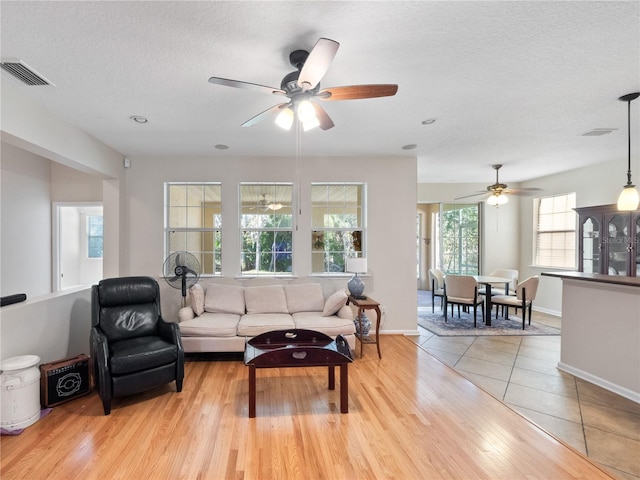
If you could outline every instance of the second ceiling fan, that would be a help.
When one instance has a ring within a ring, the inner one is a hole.
[[[473,193],[473,194],[455,198],[455,200],[458,200],[480,195],[490,194],[486,202],[491,205],[500,205],[508,202],[506,195],[520,195],[522,196],[533,195],[537,192],[541,191],[542,189],[533,187],[529,188],[510,188],[505,184],[499,182],[499,171],[502,166],[501,164],[496,164],[491,166],[496,172],[496,181],[494,184],[487,186],[486,190]]]
[[[272,107],[251,118],[241,125],[246,127],[253,125],[270,115],[277,114],[276,123],[283,128],[290,129],[296,116],[306,131],[317,126],[326,131],[335,125],[325,110],[314,100],[334,101],[394,96],[399,86],[392,84],[371,84],[320,88],[320,81],[328,70],[338,50],[339,42],[321,37],[310,52],[303,50],[294,50],[289,57],[289,61],[297,70],[288,74],[282,79],[280,88],[271,87],[247,82],[217,77],[209,77],[209,83],[257,91],[287,97],[287,100]]]

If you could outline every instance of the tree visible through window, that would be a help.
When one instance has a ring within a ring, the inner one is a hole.
[[[479,204],[442,204],[440,213],[441,227],[440,249],[442,254],[441,267],[445,273],[465,275],[477,275],[479,271],[479,253],[480,249],[479,234]]]
[[[171,182],[165,184],[165,258],[175,251],[187,251],[193,254],[200,262],[202,274],[221,274],[221,230],[222,226],[221,203],[221,183],[177,183]]]
[[[292,184],[242,183],[240,187],[241,269],[242,275],[257,275],[292,274]]]
[[[366,256],[365,221],[366,184],[340,183],[330,184],[312,184],[311,188],[312,210],[312,229],[311,236],[312,258],[312,273],[345,272],[345,258],[352,256]]]
[[[89,215],[91,216],[87,216],[87,251],[88,258],[103,258],[103,216]]]

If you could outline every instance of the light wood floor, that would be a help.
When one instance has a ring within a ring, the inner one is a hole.
[[[189,361],[182,393],[176,393],[174,384],[114,402],[111,416],[104,416],[96,393],[54,408],[52,412],[20,435],[1,437],[1,479],[12,479],[289,479],[528,479],[611,479],[610,475],[576,451],[559,442],[417,346],[405,336],[385,335],[382,339],[382,361],[377,358],[374,345],[365,346],[365,358],[356,360],[349,368],[349,414],[339,414],[339,381],[334,392],[326,389],[326,368],[257,370],[257,418],[248,419],[248,371],[241,361]]]

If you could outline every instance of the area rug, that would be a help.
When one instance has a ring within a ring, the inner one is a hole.
[[[443,312],[438,309],[432,314],[430,306],[427,311],[418,310],[418,324],[429,331],[439,336],[477,336],[500,335],[560,335],[560,329],[532,321],[531,325],[525,325],[525,330],[522,330],[522,317],[510,313],[508,321],[499,316],[496,320],[495,315],[491,318],[492,326],[486,326],[482,320],[482,314],[478,311],[477,320],[477,328],[473,327],[473,312],[467,313],[461,312],[459,319],[456,311],[454,316],[449,315],[446,324]]]

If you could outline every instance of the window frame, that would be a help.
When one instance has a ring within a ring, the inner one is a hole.
[[[577,252],[578,216],[575,211],[576,203],[576,192],[571,192],[560,194],[550,195],[533,199],[533,213],[532,266],[540,268],[548,268],[572,270],[577,269]],[[555,223],[551,217],[551,229],[541,225],[541,206],[544,201],[551,201],[556,203],[559,198],[568,206],[562,208],[551,205],[551,211],[543,215],[563,215],[567,216],[559,222],[559,227],[553,228]],[[544,257],[541,253],[541,245],[549,243],[548,253]],[[557,246],[558,242],[553,239],[559,236],[563,236],[562,247]],[[558,257],[557,252],[565,252]],[[561,261],[553,261],[557,257]],[[544,237],[549,237],[548,243]]]
[[[480,271],[482,246],[483,202],[475,203],[443,203],[439,205],[438,218],[438,267],[448,274],[467,275],[478,275]],[[467,221],[470,217],[474,220],[473,226],[463,223],[463,216]],[[473,259],[475,256],[475,262],[469,264],[469,259]],[[449,228],[448,223],[452,224]]]
[[[182,182],[170,181],[164,183],[164,259],[168,258],[174,251],[187,251],[195,255],[200,264],[201,276],[208,277],[221,276],[223,267],[222,250],[222,232],[223,224],[222,211],[223,207],[222,196],[222,182]],[[184,205],[172,204],[171,187],[182,187],[186,188]],[[188,190],[198,187],[202,189],[200,206],[189,204]],[[172,234],[184,234],[185,239],[181,242],[185,245],[185,249],[172,249],[172,243],[180,241],[171,239]],[[201,225],[196,227],[189,225],[190,219],[194,218],[190,209],[201,209],[200,215]],[[185,220],[183,225],[177,226],[172,223],[176,220],[171,216],[183,208],[185,209],[183,216]],[[189,242],[198,241],[198,234],[200,234],[200,249],[188,249]],[[211,227],[203,226],[206,222],[205,216],[210,208],[211,217]],[[207,193],[215,195],[219,202],[209,202],[206,197]],[[214,191],[208,193],[205,189],[215,187]],[[211,249],[206,249],[205,243],[211,244]],[[213,267],[207,270],[207,266]],[[207,258],[206,263],[203,258]]]
[[[98,260],[103,259],[104,255],[104,219],[103,215],[87,214],[85,219],[86,223],[85,227],[86,229],[86,248],[85,250],[86,254],[86,258],[92,260]],[[101,218],[101,227],[102,233],[99,235],[91,235],[91,227],[92,229],[91,220],[93,218]],[[100,239],[100,248],[101,254],[98,256],[92,256],[91,253],[92,246],[91,245],[91,239]]]
[[[311,230],[310,234],[311,252],[311,275],[320,275],[345,274],[346,258],[355,256],[367,258],[367,184],[363,182],[312,182],[310,186],[311,206]],[[323,225],[316,223],[317,219],[316,209],[322,208],[328,211],[341,208],[346,211],[352,208],[356,208],[356,227],[347,226],[331,227],[325,226],[323,217]],[[342,198],[346,199],[346,187],[360,187],[359,197],[355,205],[349,204],[344,199],[342,204],[332,199],[329,189],[333,187],[342,187],[345,191]],[[327,250],[328,237],[334,240],[335,236],[342,237],[344,249],[340,250]],[[327,187],[326,203],[314,200],[314,189],[318,187]],[[322,270],[316,267],[322,261]],[[351,231],[351,239],[345,235]],[[326,267],[334,265],[333,269]],[[359,235],[354,234],[359,231]],[[338,258],[333,257],[337,254]]]
[[[238,221],[239,271],[241,277],[293,276],[294,268],[294,231],[295,227],[294,186],[292,182],[239,182],[238,187]],[[245,240],[249,237],[254,237],[254,244],[259,245],[273,235],[272,246],[267,256],[271,257],[268,261],[271,269],[262,269],[263,264],[262,249],[253,251],[245,250]],[[246,225],[250,221],[283,222],[283,224],[274,226],[256,225]],[[251,255],[255,255],[254,263],[260,268],[249,269],[245,263]],[[284,241],[285,250],[274,249],[274,245],[278,246]],[[257,210],[254,214],[244,213],[245,208]],[[277,238],[281,234],[285,236],[283,240]],[[286,269],[279,269],[279,265],[284,265]],[[269,205],[280,205],[274,209]],[[251,220],[250,216],[260,216]],[[245,191],[246,201],[242,198]]]

